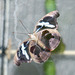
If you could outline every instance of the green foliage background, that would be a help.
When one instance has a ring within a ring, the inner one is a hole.
[[[43,66],[45,74],[46,75],[56,75],[56,69],[54,61],[53,62],[51,58],[49,58],[49,60],[45,62]],[[56,10],[56,4],[55,0],[46,0],[45,3],[46,13],[48,13],[52,11]],[[61,41],[59,45],[52,53],[62,53],[65,49],[65,43],[64,45],[63,41],[61,37]]]

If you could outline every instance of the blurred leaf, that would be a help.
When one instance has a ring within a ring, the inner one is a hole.
[[[55,75],[56,73],[55,63],[50,59],[49,60],[45,62],[43,66],[44,68],[45,75]],[[56,10],[56,7],[55,0],[46,0],[45,4],[46,12],[47,13],[51,12],[52,11]],[[64,51],[65,50],[65,46],[61,38],[61,41],[59,45],[52,53],[59,53]]]
[[[50,59],[49,60],[45,62],[43,66],[44,68],[45,75],[55,75],[56,71],[55,65],[53,61]],[[55,0],[46,0],[45,4],[46,12],[47,13],[51,12],[52,11],[56,10]]]
[[[55,65],[53,61],[51,60],[49,60],[45,62],[43,66],[44,68],[45,75],[55,75],[56,71]]]
[[[45,4],[46,12],[47,13],[51,12],[52,11],[56,10],[55,0],[46,0]]]

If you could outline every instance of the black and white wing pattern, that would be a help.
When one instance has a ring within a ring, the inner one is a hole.
[[[37,25],[35,26],[33,34],[29,34],[30,37],[29,40],[24,41],[20,46],[18,49],[18,50],[14,58],[14,60],[15,64],[19,66],[21,63],[25,62],[26,63],[30,63],[32,60],[37,63],[41,63],[47,61],[51,54],[51,50],[52,51],[59,45],[60,41],[60,34],[57,29],[58,28],[57,17],[59,17],[59,15],[58,11],[55,11],[51,12],[46,15],[38,21]]]
[[[59,15],[58,11],[55,11],[51,12],[46,15],[42,18],[40,19],[35,27],[34,32],[37,32],[43,29],[49,28],[50,29],[57,29],[58,28],[58,24],[56,20],[58,19],[56,18],[60,16]]]
[[[18,49],[16,54],[15,55],[14,60],[15,64],[19,66],[21,63],[25,62],[26,63],[30,63],[32,59],[31,58],[30,54],[29,53],[29,40],[25,41],[20,45],[20,47]]]

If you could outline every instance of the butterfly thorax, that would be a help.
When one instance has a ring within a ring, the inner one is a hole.
[[[33,40],[37,42],[38,38],[33,34],[28,34],[29,38],[30,36],[30,41]]]
[[[34,34],[28,34],[29,38],[30,36],[30,42],[32,40],[36,42],[36,43],[44,49],[46,48],[43,42],[39,40],[36,33],[32,33]]]

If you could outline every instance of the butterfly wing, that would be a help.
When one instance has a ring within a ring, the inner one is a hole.
[[[55,29],[44,29],[40,31],[35,34],[36,38],[37,36],[38,38],[37,42],[33,40],[31,42],[30,40],[29,48],[29,52],[31,56],[32,59],[37,63],[41,63],[46,61],[46,59],[47,61],[50,56],[51,52],[52,51],[59,45],[60,41],[60,36],[59,32]],[[44,45],[45,47],[46,48],[43,47]],[[42,46],[42,44],[43,44],[43,45]]]
[[[36,42],[32,40],[29,45],[29,52],[32,58],[35,62],[40,63],[45,62],[47,59],[48,61],[48,59],[50,56],[51,51],[52,51],[59,45],[60,41],[60,35],[58,31],[57,30],[58,25],[56,24],[58,24],[56,20],[57,18],[58,16],[59,18],[59,14],[58,11],[54,11],[52,12],[51,12],[46,15],[38,21],[37,25],[35,26],[34,33],[33,33],[37,38],[38,39],[37,42]],[[44,46],[46,47],[43,47]]]
[[[44,29],[34,34],[36,37],[37,38],[38,37],[37,43],[35,40],[31,40],[29,46],[29,52],[31,56],[32,59],[37,63],[42,63],[46,61],[47,61],[50,56],[51,52],[52,51],[59,45],[60,41],[60,36],[59,32],[55,29]],[[44,46],[46,47],[43,47]]]
[[[30,63],[32,59],[31,58],[30,54],[29,53],[29,40],[25,41],[22,43],[17,51],[17,53],[15,55],[14,60],[15,64],[19,66],[20,64],[24,62],[29,63]]]
[[[38,44],[34,41],[32,40],[29,45],[29,52],[34,62],[35,61],[37,63],[41,63],[46,61],[46,59],[47,61],[50,56],[50,51],[48,51],[39,46],[39,44]]]
[[[58,24],[56,20],[57,18],[58,16],[59,18],[59,14],[58,11],[54,11],[49,13],[39,20],[37,24],[34,29],[34,32],[37,32],[43,29],[49,28],[52,29],[57,29],[58,27],[58,25],[56,24]]]
[[[46,48],[50,50],[50,51],[54,51],[52,50],[57,49],[55,48],[59,45],[60,41],[60,36],[59,32],[55,29],[44,29],[38,32],[36,33],[38,34],[36,34],[39,40],[42,41],[43,44],[45,44]]]
[[[46,47],[50,49],[52,51],[59,45],[60,41],[60,35],[58,31],[57,32],[58,25],[57,21],[57,17],[59,17],[59,12],[57,11],[53,11],[49,13],[39,20],[36,26],[35,27],[34,32],[37,36],[39,40],[40,40],[44,43]]]
[[[36,39],[39,39],[35,41],[34,39],[29,42],[28,40],[22,43],[19,48],[14,58],[15,59],[15,63],[18,65],[19,65],[23,62],[29,62],[27,63],[31,62],[32,58],[35,62],[40,63],[45,62],[50,56],[51,51],[53,50],[59,45],[60,41],[60,35],[58,31],[57,30],[58,24],[57,26],[57,21],[56,20],[58,16],[59,18],[59,14],[58,11],[55,11],[51,12],[46,15],[38,21],[37,25],[35,26],[33,35],[36,36]],[[46,47],[43,47],[44,46]]]

